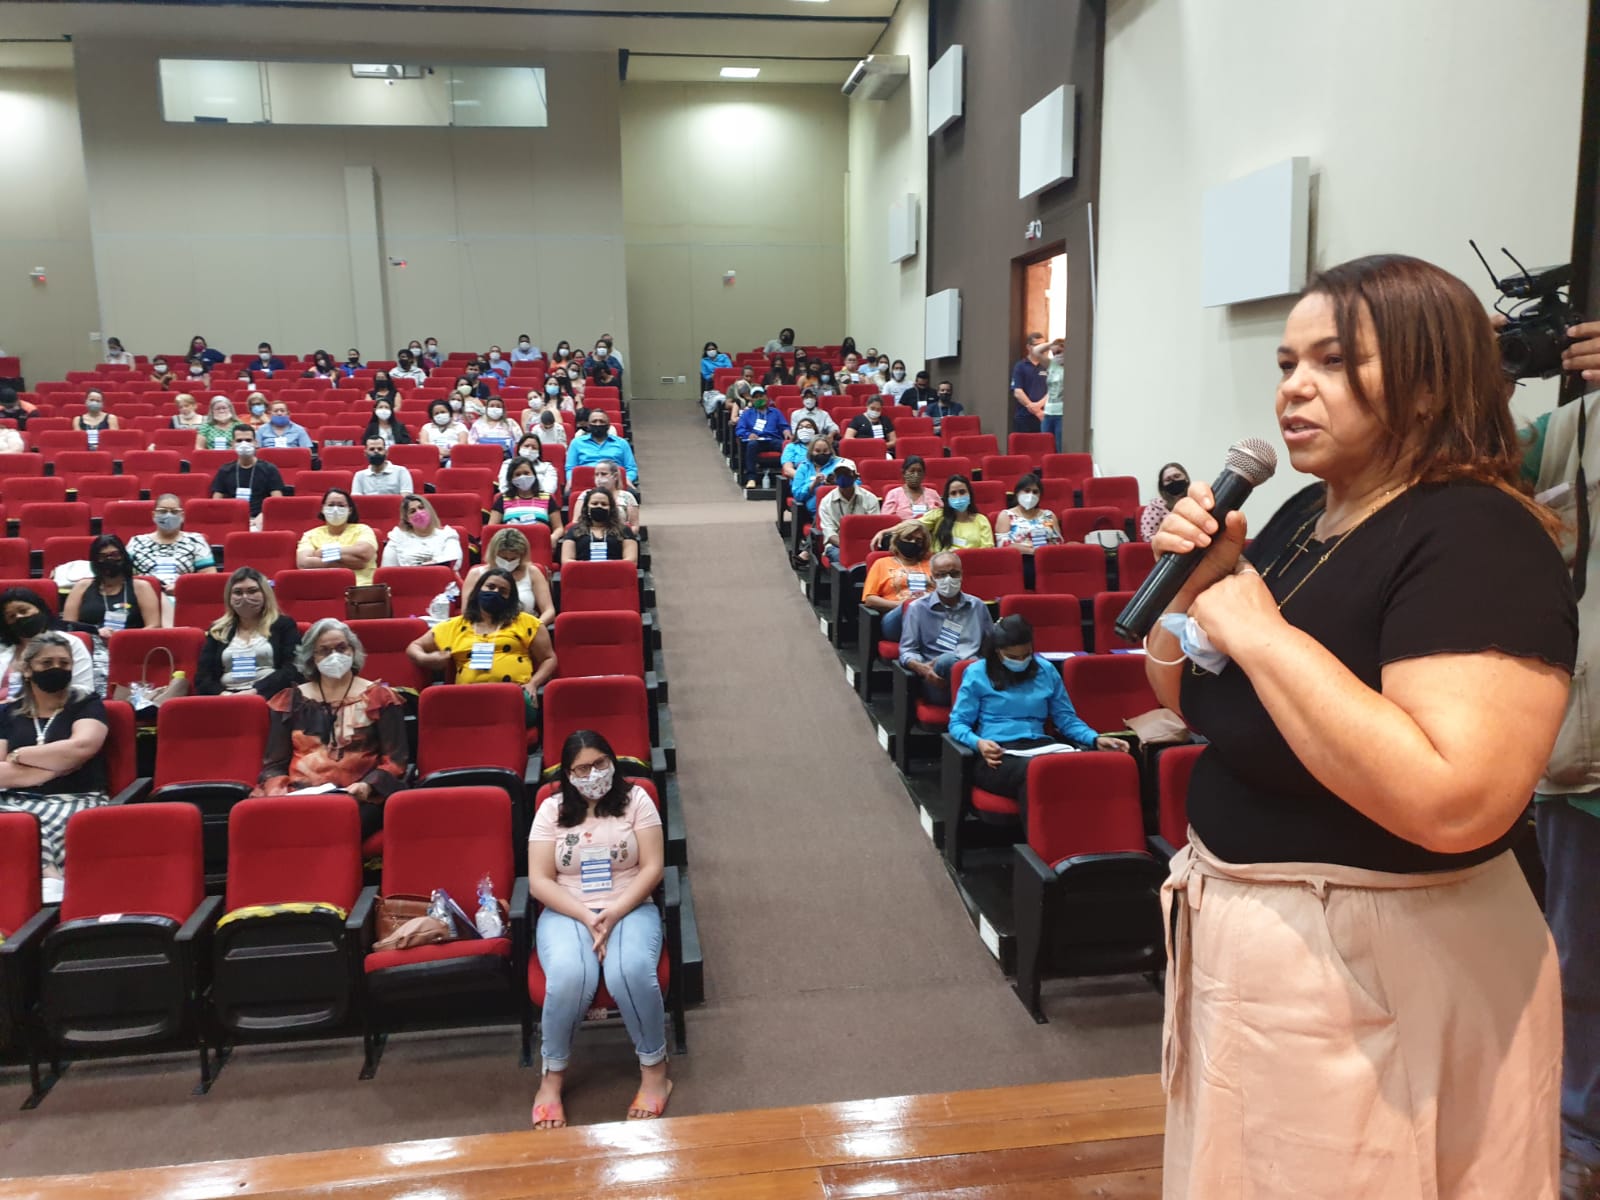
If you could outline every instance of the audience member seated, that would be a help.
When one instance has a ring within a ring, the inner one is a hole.
[[[541,457],[542,444],[534,433],[523,433],[518,441],[514,457],[502,462],[496,480],[496,488],[503,493],[506,489],[510,470],[513,464],[524,459],[535,463],[537,481],[536,492],[552,495],[558,490],[559,475],[556,467]]]
[[[462,614],[437,624],[410,644],[406,652],[413,662],[427,670],[442,671],[453,664],[455,683],[508,682],[522,686],[525,695],[527,727],[537,726],[540,687],[556,674],[557,662],[550,635],[536,615],[523,611],[517,582],[510,572],[494,566],[479,571],[471,591],[466,593]]]
[[[506,359],[502,350],[499,346],[491,346],[484,367],[487,372],[495,375],[504,383],[509,377],[511,365]]]
[[[712,390],[715,372],[719,369],[727,369],[733,366],[732,360],[718,349],[715,342],[707,342],[704,347],[700,364],[701,392]]]
[[[267,422],[257,430],[259,445],[269,449],[314,449],[313,440],[306,429],[292,420],[288,403],[278,398],[269,404]]]
[[[787,361],[781,356],[771,358],[768,370],[761,380],[761,386],[766,387],[777,385],[789,386],[793,384],[794,376],[787,366]]]
[[[426,338],[423,351],[419,359],[429,370],[436,369],[442,365],[444,360],[443,354],[440,350],[436,338]]]
[[[781,412],[769,406],[764,389],[757,387],[750,392],[750,406],[741,413],[735,426],[735,434],[742,446],[743,481],[746,489],[755,488],[759,474],[759,455],[764,452],[779,452],[790,427]]]
[[[219,468],[210,485],[212,499],[243,499],[248,501],[252,523],[260,517],[262,503],[266,498],[283,496],[285,486],[280,472],[273,463],[257,458],[256,434],[247,424],[240,424],[233,430],[232,443],[238,459]]]
[[[930,376],[926,370],[920,370],[915,374],[913,383],[898,394],[895,401],[898,405],[911,408],[918,415],[923,415],[924,408],[933,401],[935,393],[929,382]],[[935,425],[936,433],[938,423],[936,418]]]
[[[850,421],[842,439],[846,443],[855,438],[873,438],[882,440],[892,449],[896,441],[892,420],[884,414],[884,399],[880,396],[869,397],[865,412]]]
[[[209,389],[212,385],[212,369],[202,361],[188,360],[186,366],[186,377],[184,381],[185,385],[196,390],[202,390]]]
[[[346,361],[340,365],[340,372],[346,379],[350,378],[360,371],[366,369],[358,348],[350,348],[347,352]]]
[[[535,411],[531,406],[525,413],[527,430],[537,438],[541,446],[549,444],[565,447],[567,443],[567,431],[558,409],[546,407]]]
[[[270,343],[266,342],[261,342],[258,347],[257,363],[251,365],[251,370],[270,376],[277,372],[285,370],[286,366],[285,362],[275,354]]]
[[[586,492],[580,507],[581,517],[569,527],[561,543],[560,563],[564,564],[578,561],[621,561],[638,562],[638,545],[636,535],[623,521],[613,493],[609,489],[598,485]]]
[[[930,533],[934,552],[952,549],[991,547],[995,545],[992,526],[987,516],[971,511],[971,487],[964,475],[953,475],[946,482],[941,502],[914,522],[904,522],[878,536],[873,543],[878,548],[886,548],[909,524],[920,522]]]
[[[427,372],[417,361],[415,354],[410,348],[398,350],[396,357],[396,365],[390,373],[392,379],[407,379],[419,386],[426,382]]]
[[[841,385],[846,385],[861,382],[861,360],[859,355],[852,351],[842,355],[842,361],[840,369],[837,374],[837,382]]]
[[[1171,510],[1171,506],[1187,494],[1190,483],[1189,473],[1180,463],[1172,462],[1163,465],[1158,474],[1157,495],[1147,503],[1141,515],[1139,534],[1141,541],[1150,541]]]
[[[790,328],[783,328],[775,339],[771,339],[765,344],[763,352],[769,356],[776,355],[794,355],[797,348],[794,329]]]
[[[574,1035],[594,1000],[601,978],[620,1011],[641,1068],[641,1084],[627,1111],[628,1119],[654,1119],[663,1114],[673,1086],[668,1079],[665,1008],[657,974],[664,936],[659,911],[652,897],[664,871],[664,838],[656,806],[647,794],[618,773],[615,753],[600,733],[584,730],[571,734],[562,748],[558,788],[539,808],[529,834],[529,894],[542,907],[536,926],[536,954],[547,985],[541,1017],[541,1080],[531,1112],[536,1130],[565,1126],[562,1094]]]
[[[68,625],[55,616],[41,595],[30,587],[11,587],[0,593],[0,702],[17,699],[23,686],[17,658],[20,648],[33,638],[48,631],[67,633]],[[96,690],[93,663],[90,653],[80,637],[69,636],[73,688],[92,694]]]
[[[411,444],[413,440],[410,432],[405,425],[395,418],[396,405],[382,400],[374,402],[371,416],[363,432],[363,442],[367,441],[375,437],[380,438],[386,445],[403,444]]]
[[[819,407],[817,400],[817,390],[814,385],[803,389],[801,397],[801,407],[793,411],[790,417],[791,426],[796,425],[801,418],[811,418],[818,433],[836,438],[840,432],[839,427],[827,410]]]
[[[84,401],[87,412],[72,418],[71,426],[74,430],[87,433],[121,429],[118,418],[113,414],[106,411],[105,393],[97,388],[91,388],[86,392]]]
[[[899,642],[903,628],[902,603],[926,596],[932,586],[928,534],[922,526],[916,525],[907,529],[893,541],[890,554],[870,563],[863,585],[862,604],[871,610],[883,613],[882,640]]]
[[[1059,743],[1085,750],[1131,751],[1123,739],[1098,734],[1076,714],[1057,667],[1033,653],[1033,629],[1023,616],[1016,614],[998,620],[983,640],[980,662],[966,668],[947,723],[951,738],[977,753],[972,782],[979,789],[1017,800],[1024,829],[1027,811],[1026,782],[1030,758],[1010,753]],[[1044,733],[1047,720],[1056,732],[1054,738]]]
[[[267,397],[259,392],[251,392],[246,398],[246,412],[244,419],[259,433],[262,427],[268,425],[268,404]]]
[[[582,432],[572,439],[567,452],[565,466],[566,476],[570,478],[575,467],[596,465],[602,461],[614,461],[625,471],[630,487],[638,484],[638,467],[631,447],[626,440],[612,432],[609,417],[602,409],[589,410]]]
[[[792,426],[793,439],[785,445],[780,457],[780,472],[783,478],[792,481],[800,466],[806,459],[811,444],[818,436],[819,432],[815,418],[808,413],[801,412]]]
[[[1058,520],[1052,510],[1040,508],[1041,485],[1038,477],[1030,473],[1019,479],[1013,491],[1016,503],[999,514],[995,534],[997,545],[1016,547],[1024,557],[1025,584],[1031,591],[1034,581],[1033,554],[1038,547],[1060,543],[1063,539]]]
[[[580,365],[575,362],[569,362],[565,368],[563,389],[565,394],[573,398],[573,411],[584,402],[584,397],[587,385],[587,379]],[[566,404],[561,406],[566,412]],[[558,381],[562,374],[558,373]]]
[[[596,385],[621,387],[623,374],[622,362],[613,353],[610,345],[600,341],[595,347],[589,358],[585,368],[586,373]]]
[[[415,491],[410,471],[406,467],[388,462],[389,444],[379,433],[369,433],[364,440],[368,466],[356,472],[352,479],[352,490],[355,495],[397,495]],[[403,427],[396,425],[396,429],[403,431]]]
[[[303,682],[294,662],[300,639],[297,623],[278,609],[270,582],[255,567],[241,566],[231,574],[224,597],[224,612],[208,629],[200,651],[194,682],[196,695],[241,694],[252,690],[268,701],[284,689]]]
[[[629,530],[636,532],[641,524],[642,506],[637,496],[631,488],[627,486],[620,466],[616,462],[607,461],[596,464],[594,468],[594,485],[610,492],[619,508],[623,522]]]
[[[807,516],[814,518],[817,510],[816,492],[820,486],[831,481],[833,473],[842,465],[855,469],[855,461],[835,455],[832,439],[820,434],[811,444],[805,460],[799,465],[791,482],[791,493],[798,511],[803,508]],[[809,552],[803,549],[797,557],[802,562],[809,561]]]
[[[214,396],[209,404],[207,420],[197,429],[196,448],[204,450],[224,450],[233,445],[233,434],[236,429],[243,429],[249,432],[254,439],[254,428],[238,416],[232,403],[226,396]]]
[[[324,493],[322,511],[324,524],[308,530],[299,540],[296,553],[296,566],[301,569],[316,569],[328,567],[344,567],[355,571],[357,585],[371,584],[379,547],[376,535],[371,528],[361,523],[352,495],[335,487]]]
[[[334,381],[336,385],[341,372],[330,354],[326,350],[318,349],[313,353],[312,366],[303,373],[302,378],[309,379],[324,379]]]
[[[162,355],[151,361],[149,379],[164,390],[169,390],[178,382],[178,376],[170,369],[168,361]]]
[[[367,655],[358,637],[344,622],[329,617],[313,623],[295,652],[294,667],[305,682],[283,689],[268,701],[271,717],[264,761],[256,795],[281,795],[298,789],[333,785],[358,801],[364,839],[382,829],[384,800],[401,787],[409,761],[403,700],[384,684],[360,677]]]
[[[425,353],[423,345],[419,339],[412,338],[406,349],[413,364],[420,366],[425,373],[430,372],[437,364],[428,358]],[[400,357],[397,353],[397,362]]]
[[[562,517],[554,493],[556,478],[553,466],[538,459],[518,457],[507,465],[505,486],[495,500],[491,514],[492,523],[516,525],[543,524],[550,527],[553,540],[560,537],[563,529]]]
[[[933,401],[920,410],[920,415],[931,417],[934,422],[934,428],[936,435],[942,431],[942,419],[947,416],[964,416],[964,408],[954,397],[953,383],[943,379],[938,385]]]
[[[45,903],[60,902],[66,824],[74,813],[108,803],[106,764],[101,752],[109,729],[102,699],[90,691],[73,686],[74,669],[70,635],[49,630],[34,637],[21,649],[20,666],[21,689],[14,702],[0,707],[0,811],[26,812],[39,821],[41,866],[46,883]]]
[[[105,351],[101,360],[106,364],[110,365],[131,367],[135,366],[135,356],[125,350],[119,339],[115,337],[107,337],[105,344]]]
[[[197,361],[208,368],[226,361],[226,355],[222,352],[209,347],[206,339],[199,335],[195,335],[191,340],[187,358],[192,361]]]
[[[15,422],[19,429],[26,430],[28,418],[36,412],[36,406],[30,402],[22,400],[14,387],[4,386],[0,388],[0,417]]]
[[[513,363],[531,363],[540,361],[543,357],[543,351],[533,343],[529,334],[523,334],[519,336],[518,342],[511,352],[511,359]]]
[[[153,512],[154,532],[134,535],[128,542],[127,548],[136,575],[152,576],[159,580],[165,593],[171,593],[179,575],[193,573],[214,573],[216,569],[213,551],[206,537],[183,531],[184,514],[181,499],[167,492],[155,498]]]
[[[400,394],[387,370],[380,370],[374,373],[373,384],[366,395],[375,409],[380,402],[387,402],[396,413],[401,410],[402,403]]]
[[[483,563],[472,567],[463,581],[462,590],[464,595],[471,594],[483,572],[493,567],[509,573],[517,585],[519,604],[523,612],[534,614],[546,628],[555,620],[556,614],[549,582],[543,571],[531,561],[531,548],[525,533],[509,526],[498,531],[483,549]]]
[[[920,679],[925,696],[934,704],[948,703],[950,673],[957,662],[975,656],[994,623],[984,602],[962,591],[963,568],[960,557],[949,549],[935,554],[929,566],[934,592],[906,607],[900,640],[899,663]]]
[[[487,444],[499,446],[506,458],[510,458],[521,432],[515,422],[507,418],[504,403],[499,397],[492,397],[485,405],[484,415],[475,421],[470,428],[470,442],[477,444]]]
[[[385,567],[442,565],[459,574],[462,563],[461,542],[457,532],[451,526],[441,524],[431,504],[424,496],[412,493],[404,496],[399,520],[388,535],[380,564]]]
[[[860,486],[854,468],[841,463],[834,471],[832,478],[835,487],[818,505],[818,515],[823,543],[823,557],[828,564],[837,566],[841,563],[839,537],[841,523],[844,517],[854,515],[873,515],[880,511],[880,501],[872,492]]]
[[[455,446],[467,443],[470,439],[469,428],[456,416],[460,397],[453,401],[438,398],[428,404],[429,420],[418,433],[418,442],[435,447],[438,451],[441,462],[448,460],[450,452]]]
[[[195,396],[189,393],[179,393],[174,400],[175,413],[170,420],[171,429],[190,431],[198,435],[200,430],[208,423],[206,417],[200,413],[198,401]]]
[[[92,540],[88,554],[92,575],[75,583],[63,605],[62,616],[65,621],[88,626],[96,631],[99,642],[96,651],[97,656],[113,636],[125,629],[158,628],[161,624],[160,596],[146,580],[135,577],[130,556],[121,539],[114,535],[102,534]]]
[[[938,494],[927,489],[923,485],[926,473],[926,463],[920,455],[910,455],[903,461],[901,469],[902,485],[890,490],[884,500],[882,512],[903,520],[918,520],[931,511],[940,508],[943,502]]]

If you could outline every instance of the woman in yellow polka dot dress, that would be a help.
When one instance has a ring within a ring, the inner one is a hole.
[[[462,614],[442,622],[415,640],[406,650],[410,658],[425,669],[440,670],[453,663],[456,683],[511,682],[522,686],[526,696],[529,727],[537,722],[537,696],[539,687],[556,674],[557,662],[549,634],[536,617],[522,610],[515,579],[509,572],[497,567],[484,572],[465,601]]]

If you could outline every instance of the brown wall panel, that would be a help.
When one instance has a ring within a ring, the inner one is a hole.
[[[986,429],[1010,430],[1007,381],[1025,332],[1014,297],[1013,261],[1068,253],[1068,330],[1064,449],[1088,449],[1091,316],[1091,203],[1097,198],[1104,17],[1101,4],[1088,0],[933,0],[930,16],[931,61],[955,43],[965,47],[964,117],[929,140],[929,293],[956,286],[962,294],[961,356],[930,363],[934,378],[951,378],[964,405],[984,418]],[[1017,199],[1018,121],[1023,112],[1062,83],[1077,88],[1075,177],[1025,199]],[[1043,224],[1042,238],[1028,241],[1025,229],[1035,218]]]

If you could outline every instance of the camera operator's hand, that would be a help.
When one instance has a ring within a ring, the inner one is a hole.
[[[1567,332],[1573,343],[1563,352],[1562,365],[1565,371],[1581,371],[1585,382],[1600,382],[1600,320],[1568,327]]]

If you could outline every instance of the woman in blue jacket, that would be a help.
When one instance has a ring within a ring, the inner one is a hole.
[[[1030,759],[1006,753],[1060,742],[1084,750],[1130,751],[1124,740],[1099,734],[1076,715],[1057,667],[1033,654],[1033,628],[1023,616],[1012,615],[997,621],[981,643],[980,658],[965,671],[947,723],[950,736],[979,755],[973,774],[973,786],[1017,801],[1021,819],[1026,829],[1026,781]],[[1044,735],[1047,719],[1054,728],[1056,737]]]
[[[734,365],[728,355],[719,351],[715,342],[709,342],[705,344],[700,365],[702,392],[712,389],[715,370],[721,368],[730,368]]]

